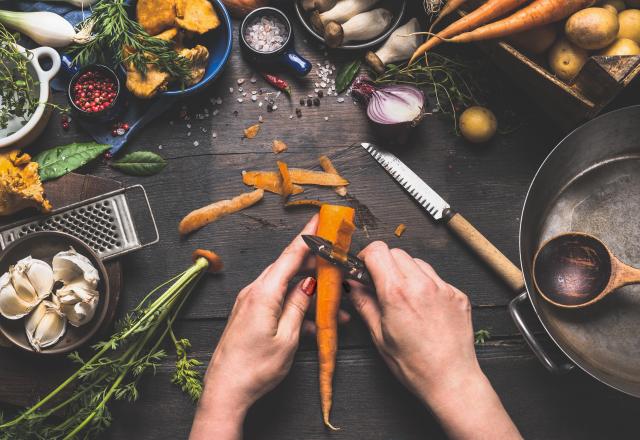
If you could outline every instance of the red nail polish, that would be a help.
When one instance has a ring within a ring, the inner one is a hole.
[[[308,296],[313,296],[315,292],[316,283],[316,279],[312,277],[307,277],[303,282],[301,286],[301,290]]]

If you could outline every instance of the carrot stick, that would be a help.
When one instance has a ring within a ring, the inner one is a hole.
[[[185,235],[198,229],[226,215],[236,212],[253,205],[263,198],[264,191],[261,188],[251,192],[242,194],[229,200],[225,200],[219,201],[195,210],[186,215],[179,224],[179,234]]]
[[[480,27],[472,31],[461,34],[449,40],[453,42],[469,42],[500,38],[562,20],[579,10],[594,4],[596,0],[537,0],[508,17],[490,24]]]
[[[330,159],[325,155],[319,157],[319,161],[321,166],[325,172],[332,174],[339,175],[338,171],[334,166]],[[347,196],[347,188],[344,186],[339,186],[334,188],[334,191],[339,195],[343,197]]]
[[[277,161],[277,165],[282,178],[282,195],[285,199],[293,193],[293,185],[287,164],[281,161]]]
[[[484,24],[517,8],[526,3],[529,0],[489,0],[476,9],[453,23],[438,33],[434,38],[430,38],[417,49],[412,56],[409,62],[410,65],[419,57],[438,45],[444,40]]]
[[[322,259],[317,259],[317,289],[316,320],[319,369],[319,383],[323,420],[326,426],[333,430],[337,429],[330,422],[330,412],[332,404],[332,386],[338,342],[337,317],[339,309],[343,278],[341,269]],[[344,251],[348,251],[350,244],[351,236],[347,229],[341,227],[344,220],[353,223],[355,212],[353,208],[334,205],[323,205],[320,209],[319,221],[317,235],[334,243],[341,245]]]

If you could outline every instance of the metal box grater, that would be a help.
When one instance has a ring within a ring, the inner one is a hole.
[[[110,259],[158,242],[159,234],[153,213],[145,189],[140,185],[134,185],[126,188],[120,189],[64,207],[57,209],[46,215],[17,222],[0,229],[0,246],[3,250],[12,242],[30,233],[42,231],[58,231],[70,234],[82,240],[93,249],[102,260]],[[149,218],[156,236],[150,241],[142,242],[140,235],[136,227],[127,195],[131,196],[135,191],[140,191],[144,199]]]

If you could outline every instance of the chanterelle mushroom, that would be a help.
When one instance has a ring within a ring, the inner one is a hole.
[[[201,81],[204,75],[209,56],[209,52],[207,48],[201,45],[197,45],[192,48],[183,48],[178,53],[189,60],[191,65],[191,72],[189,80],[187,82],[187,86],[193,85]]]
[[[50,203],[44,196],[44,190],[38,172],[38,164],[31,161],[31,157],[27,154],[23,154],[18,150],[14,150],[0,154],[0,215],[9,215],[26,208],[33,207],[39,208],[42,212],[49,212],[52,207]]]

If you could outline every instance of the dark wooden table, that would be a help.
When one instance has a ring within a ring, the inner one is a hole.
[[[640,409],[639,401],[610,390],[579,371],[560,377],[551,376],[531,353],[510,319],[506,307],[514,294],[442,226],[433,222],[368,156],[348,150],[351,143],[376,140],[360,109],[350,102],[338,103],[335,97],[324,97],[321,107],[303,108],[303,118],[294,117],[299,98],[313,91],[314,74],[293,84],[293,100],[280,98],[273,114],[249,101],[237,103],[237,78],[245,78],[245,92],[266,86],[261,80],[251,85],[252,71],[235,49],[229,64],[217,83],[199,96],[179,104],[144,130],[124,151],[155,150],[170,161],[165,171],[147,179],[124,176],[99,163],[82,171],[128,184],[142,183],[147,190],[158,221],[161,243],[123,258],[124,290],[121,296],[120,313],[132,308],[148,290],[189,265],[191,251],[197,247],[211,248],[223,257],[226,267],[223,275],[206,277],[194,293],[179,322],[178,333],[193,342],[193,354],[206,365],[221,334],[238,291],[271,262],[311,216],[313,209],[284,210],[279,196],[268,194],[259,205],[221,220],[182,240],[177,233],[177,224],[184,214],[207,203],[246,191],[240,173],[242,169],[273,168],[276,157],[271,151],[271,140],[283,139],[290,149],[279,157],[293,166],[312,166],[319,154],[334,154],[344,175],[352,181],[350,192],[371,210],[378,224],[354,235],[356,249],[373,240],[383,240],[431,263],[443,277],[471,296],[475,329],[489,329],[493,338],[477,349],[479,361],[526,439],[578,439],[637,438],[635,417]],[[435,419],[392,376],[372,346],[362,322],[357,319],[341,330],[332,421],[343,430],[329,433],[322,425],[319,404],[315,342],[304,338],[293,368],[285,382],[252,409],[246,422],[247,439],[419,439],[444,437]],[[529,181],[546,155],[563,135],[511,85],[509,77],[497,77],[519,108],[522,127],[483,146],[470,145],[453,133],[449,119],[429,115],[407,146],[396,150],[397,155],[422,176],[515,262],[517,258],[519,216]],[[146,378],[138,403],[114,405],[114,424],[105,439],[186,439],[195,407],[170,381],[174,359],[169,357],[154,377]],[[56,116],[32,151],[87,138],[74,123],[71,131],[63,132]],[[329,62],[339,65],[352,55],[341,53],[327,55],[300,31],[297,47],[315,63]],[[14,377],[2,379],[25,386],[21,398],[43,392],[43,380],[16,370]],[[261,113],[265,120],[256,139],[241,139],[242,129],[257,122]],[[392,234],[398,223],[405,223],[408,231],[399,239]],[[60,359],[51,374],[61,374],[69,365]],[[460,417],[475,409],[472,401],[460,409]],[[213,116],[198,119],[206,107]],[[211,101],[222,96],[223,105],[213,105]],[[179,115],[189,114],[189,122]]]

